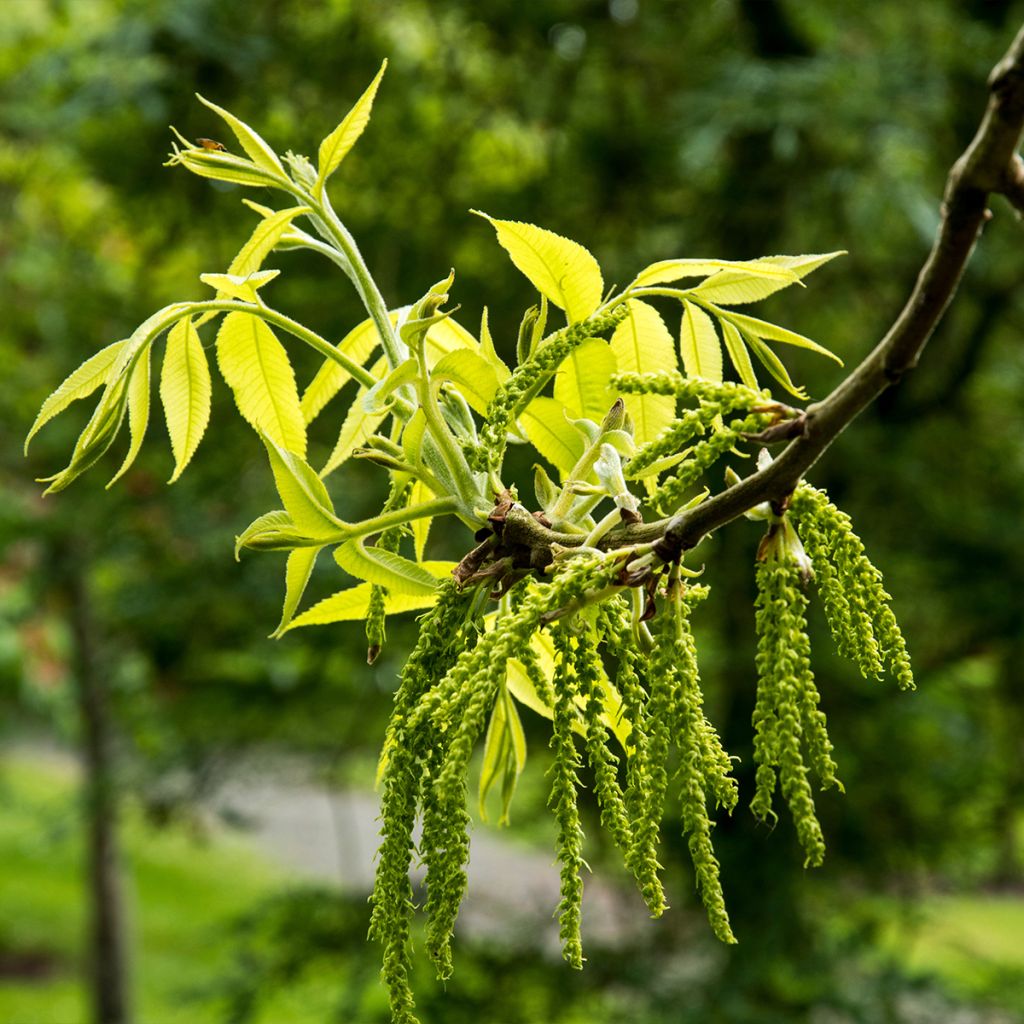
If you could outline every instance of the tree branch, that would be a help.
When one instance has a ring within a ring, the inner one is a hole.
[[[985,222],[992,217],[986,206],[990,193],[1003,194],[1019,213],[1024,214],[1024,162],[1017,153],[1024,127],[1024,25],[989,77],[989,102],[976,135],[948,174],[938,234],[905,306],[878,345],[822,402],[810,405],[802,416],[802,431],[770,465],[722,491],[696,507],[665,520],[625,526],[608,533],[600,543],[604,549],[654,541],[656,554],[664,561],[673,561],[707,535],[765,501],[782,502],[814,463],[860,412],[917,365],[920,355],[951,300]],[[520,506],[514,506],[505,517],[503,547],[514,545],[530,553],[522,565],[536,567],[550,563],[552,544],[571,546],[582,542],[578,536],[553,533]]]
[[[948,174],[938,234],[906,305],[880,343],[826,399],[807,408],[803,434],[792,442],[771,465],[718,494],[696,508],[672,517],[655,549],[660,557],[671,561],[702,538],[764,500],[782,500],[836,438],[864,408],[916,366],[926,344],[952,298],[989,213],[986,204],[990,193],[1004,194],[1018,211],[1024,212],[1024,163],[1016,153],[1024,127],[1024,26],[989,78],[989,102],[976,136]]]

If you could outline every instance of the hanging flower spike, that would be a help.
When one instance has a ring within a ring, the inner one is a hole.
[[[854,660],[865,677],[880,676],[887,664],[901,689],[914,689],[913,674],[905,642],[890,605],[891,598],[884,588],[882,574],[870,561],[860,540],[854,532],[850,517],[830,502],[825,492],[803,483],[792,495],[790,509],[811,556],[829,626],[840,653]]]
[[[806,707],[816,708],[818,699],[809,662],[809,644],[806,633],[806,598],[802,590],[806,579],[807,559],[790,524],[776,516],[759,551],[756,571],[758,592],[756,607],[758,693],[753,720],[755,731],[754,759],[758,767],[755,795],[750,808],[761,821],[772,815],[771,804],[777,776],[808,865],[820,866],[826,850],[801,749],[805,741],[810,742],[812,761],[821,762],[824,777],[834,781],[835,766],[830,757],[831,746],[822,747],[823,720],[813,719],[813,736],[805,737]]]

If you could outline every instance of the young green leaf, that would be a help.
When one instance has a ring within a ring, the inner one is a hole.
[[[802,400],[806,400],[808,396],[806,391],[794,384],[785,366],[773,350],[767,345],[754,336],[741,331],[741,333],[747,346],[777,381],[788,391],[796,397]]]
[[[220,116],[232,130],[243,150],[255,164],[283,178],[287,176],[277,156],[271,148],[253,129],[231,113],[207,100],[198,93],[196,95],[200,102]]]
[[[585,319],[598,308],[603,294],[603,280],[598,263],[591,253],[579,244],[545,229],[519,222],[498,220],[478,211],[472,211],[490,222],[496,230],[499,243],[506,249],[515,265],[545,297],[565,311],[569,324]]]
[[[583,453],[584,443],[581,434],[566,418],[563,405],[552,398],[540,397],[533,400],[520,417],[526,435],[535,448],[565,476],[572,469]]]
[[[382,412],[367,412],[362,400],[367,392],[366,388],[361,388],[350,407],[342,424],[337,442],[320,474],[321,478],[325,477],[349,459],[354,451],[363,445],[390,413],[386,410]],[[386,369],[386,360],[382,358],[372,368],[372,373],[378,375]]]
[[[385,412],[392,405],[387,400],[393,393],[406,384],[410,383],[417,379],[419,367],[416,359],[410,358],[405,360],[392,370],[385,378],[363,393],[360,401],[365,411],[372,414]]]
[[[410,525],[413,533],[415,559],[422,563],[433,517],[424,517],[412,521]],[[410,507],[414,507],[425,503],[434,499],[434,493],[422,480],[416,479],[412,485],[409,500]]]
[[[264,434],[264,439],[277,489],[287,512],[298,530],[310,537],[338,540],[348,527],[334,515],[333,504],[322,480],[308,464],[298,455],[280,447]]]
[[[321,547],[307,547],[290,551],[286,561],[286,592],[280,621],[275,631],[269,635],[273,638],[278,638],[285,632],[292,621],[312,573]]]
[[[301,408],[306,424],[311,423],[328,403],[352,377],[349,371],[331,359],[326,359],[302,395]],[[371,319],[367,319],[351,330],[336,347],[360,365],[365,365],[379,344],[379,337],[376,327]],[[398,318],[392,313],[392,323]]]
[[[646,303],[638,300],[628,300],[628,316],[615,329],[610,344],[618,372],[643,373],[677,370],[677,362],[673,340],[658,311]],[[636,443],[643,444],[654,439],[674,418],[676,401],[671,396],[655,395],[626,395],[623,400],[634,425]]]
[[[428,366],[432,367],[446,354],[461,350],[468,350],[475,353],[479,351],[479,343],[468,330],[450,316],[446,316],[432,325],[427,332],[426,351]]]
[[[192,318],[183,318],[169,331],[161,373],[159,388],[175,463],[174,471],[169,482],[175,482],[189,463],[203,436],[209,422],[211,403],[211,378],[206,356]]]
[[[40,428],[71,405],[75,401],[87,397],[107,382],[118,359],[130,339],[125,339],[113,343],[98,351],[68,376],[61,384],[44,402],[25,440],[24,447],[26,453],[32,439]]]
[[[690,277],[709,277],[723,271],[730,271],[752,278],[763,278],[780,283],[780,287],[798,280],[798,275],[791,269],[763,259],[746,261],[710,260],[695,258],[664,260],[651,265],[641,272],[631,284],[631,288],[644,287],[673,282]]]
[[[499,383],[503,383],[511,375],[511,371],[502,359],[498,356],[489,327],[489,319],[488,310],[485,306],[482,311],[480,333],[480,354],[491,364],[497,376]]]
[[[736,325],[744,334],[753,336],[765,341],[776,341],[809,350],[828,357],[842,366],[843,362],[837,355],[818,343],[797,333],[760,319],[731,311],[721,311],[720,316]]]
[[[260,270],[264,261],[289,228],[296,217],[311,212],[309,207],[301,206],[275,212],[269,211],[257,225],[228,268],[228,274],[243,276]]]
[[[698,377],[717,382],[723,381],[722,352],[721,345],[712,318],[702,309],[693,303],[683,300],[683,314],[680,330],[680,349],[686,374],[691,377]]]
[[[200,280],[217,291],[218,297],[226,296],[246,302],[259,303],[258,290],[281,273],[278,269],[253,271],[244,275],[229,273],[205,273],[200,275]]]
[[[468,349],[461,349],[449,353],[441,357],[431,371],[431,378],[433,382],[451,381],[457,385],[460,392],[474,410],[482,415],[486,414],[488,406],[498,387],[499,381],[493,365],[481,355]]]
[[[732,362],[743,384],[754,389],[759,388],[747,348],[741,335],[737,328],[726,319],[721,322],[724,343]]]
[[[251,425],[281,447],[302,456],[306,453],[305,423],[302,414],[294,374],[286,351],[267,324],[251,313],[233,312],[226,316],[218,332],[216,343],[218,364],[222,374],[232,390],[240,413]]]
[[[518,778],[525,766],[526,756],[526,741],[520,718],[507,688],[503,686],[495,702],[486,737],[478,791],[478,804],[481,818],[487,821],[486,800],[491,789],[500,778],[502,782],[502,813],[499,819],[499,825],[509,825],[509,810]]]
[[[374,547],[365,547],[361,538],[357,538],[340,545],[334,552],[335,560],[343,570],[358,579],[385,587],[394,594],[417,595],[434,594],[438,581],[426,568],[398,554]]]
[[[591,339],[571,351],[556,372],[553,391],[555,400],[561,403],[574,418],[584,417],[599,423],[607,413],[614,400],[614,396],[608,386],[609,377],[617,371],[616,358],[608,343],[600,339]]]
[[[704,301],[727,305],[748,303],[760,300],[794,283],[799,282],[811,272],[842,253],[834,253],[802,256],[783,256],[765,257],[755,261],[759,269],[756,275],[747,270],[724,270],[710,278],[694,289],[694,294]],[[771,269],[778,271],[778,276],[772,278]]]
[[[235,560],[239,560],[241,549],[246,548],[262,551],[293,550],[298,547],[321,546],[321,541],[309,537],[297,528],[286,510],[273,510],[262,515],[255,520],[236,538],[235,549]]]
[[[387,60],[385,59],[373,81],[339,125],[324,139],[319,148],[318,159],[318,175],[312,193],[318,196],[322,193],[326,180],[335,171],[362,133],[369,121],[373,102],[381,80],[387,66]]]
[[[128,385],[128,410],[129,428],[131,440],[129,449],[122,464],[106,486],[111,487],[133,464],[141,448],[149,423],[151,376],[151,346],[147,346],[141,353],[131,375]]]
[[[313,625],[331,624],[342,621],[359,621],[364,619],[369,608],[372,584],[365,582],[352,587],[342,590],[324,599],[290,621],[282,632]],[[429,608],[436,602],[437,593],[410,595],[389,593],[385,594],[385,611],[387,615]]]

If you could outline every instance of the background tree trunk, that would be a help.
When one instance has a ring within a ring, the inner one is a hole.
[[[95,621],[92,614],[86,565],[73,542],[60,550],[63,585],[73,637],[74,684],[79,717],[84,775],[84,811],[86,834],[86,880],[90,906],[86,948],[93,1019],[96,1024],[127,1024],[131,1020],[127,947],[118,834],[118,806],[108,685],[102,666]]]

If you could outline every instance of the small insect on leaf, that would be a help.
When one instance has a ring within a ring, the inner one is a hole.
[[[215,140],[208,138],[201,137],[196,139],[196,143],[204,149],[214,151],[228,151],[225,145]]]

